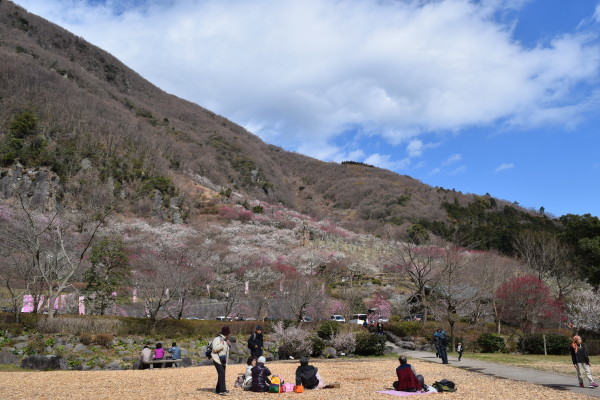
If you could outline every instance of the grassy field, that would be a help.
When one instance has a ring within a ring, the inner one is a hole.
[[[549,372],[565,374],[572,374],[574,369],[570,355],[560,356],[549,355],[549,356],[540,355],[518,354],[482,353],[470,353],[464,352],[462,358],[471,358],[485,361],[518,366]],[[595,371],[597,365],[600,365],[600,356],[591,356],[590,361],[593,375],[600,375],[600,370]]]

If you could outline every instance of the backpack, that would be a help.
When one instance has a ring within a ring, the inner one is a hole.
[[[207,346],[206,349],[205,354],[207,358],[211,359],[212,357],[213,345],[213,341],[211,340]]]
[[[440,337],[440,342],[443,346],[447,346],[449,343],[449,339],[447,335],[446,334],[442,334]]]
[[[279,393],[283,390],[281,390],[282,382],[280,378],[278,376],[274,375],[270,380],[269,392],[272,393]]]
[[[456,390],[455,383],[451,381],[444,379],[438,382],[434,382],[432,386],[439,392],[455,392]]]

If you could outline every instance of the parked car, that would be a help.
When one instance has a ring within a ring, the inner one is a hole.
[[[379,317],[378,322],[383,323],[387,323],[389,322],[389,318],[380,318]]]
[[[352,320],[353,319],[361,320],[362,322],[360,323],[367,321],[368,316],[366,315],[368,314],[355,314],[352,316]]]
[[[330,319],[334,321],[341,322],[346,322],[345,318],[341,315],[331,315]]]
[[[312,322],[313,320],[313,318],[309,316],[304,316],[302,320],[304,322]]]
[[[216,319],[218,321],[231,321],[231,318],[230,318],[226,316],[217,316]]]

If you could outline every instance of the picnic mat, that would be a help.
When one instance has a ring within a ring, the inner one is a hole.
[[[416,395],[427,394],[431,392],[407,392],[392,390],[387,390],[385,391],[377,391],[377,393],[386,394],[397,396],[407,396]]]

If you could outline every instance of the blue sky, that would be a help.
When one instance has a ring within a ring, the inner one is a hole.
[[[165,91],[200,104],[235,121],[267,142],[327,161],[358,160],[417,178],[429,185],[494,196],[558,216],[568,213],[600,215],[600,137],[597,131],[600,120],[600,0],[301,0],[104,0],[16,0],[18,4],[105,49]]]

